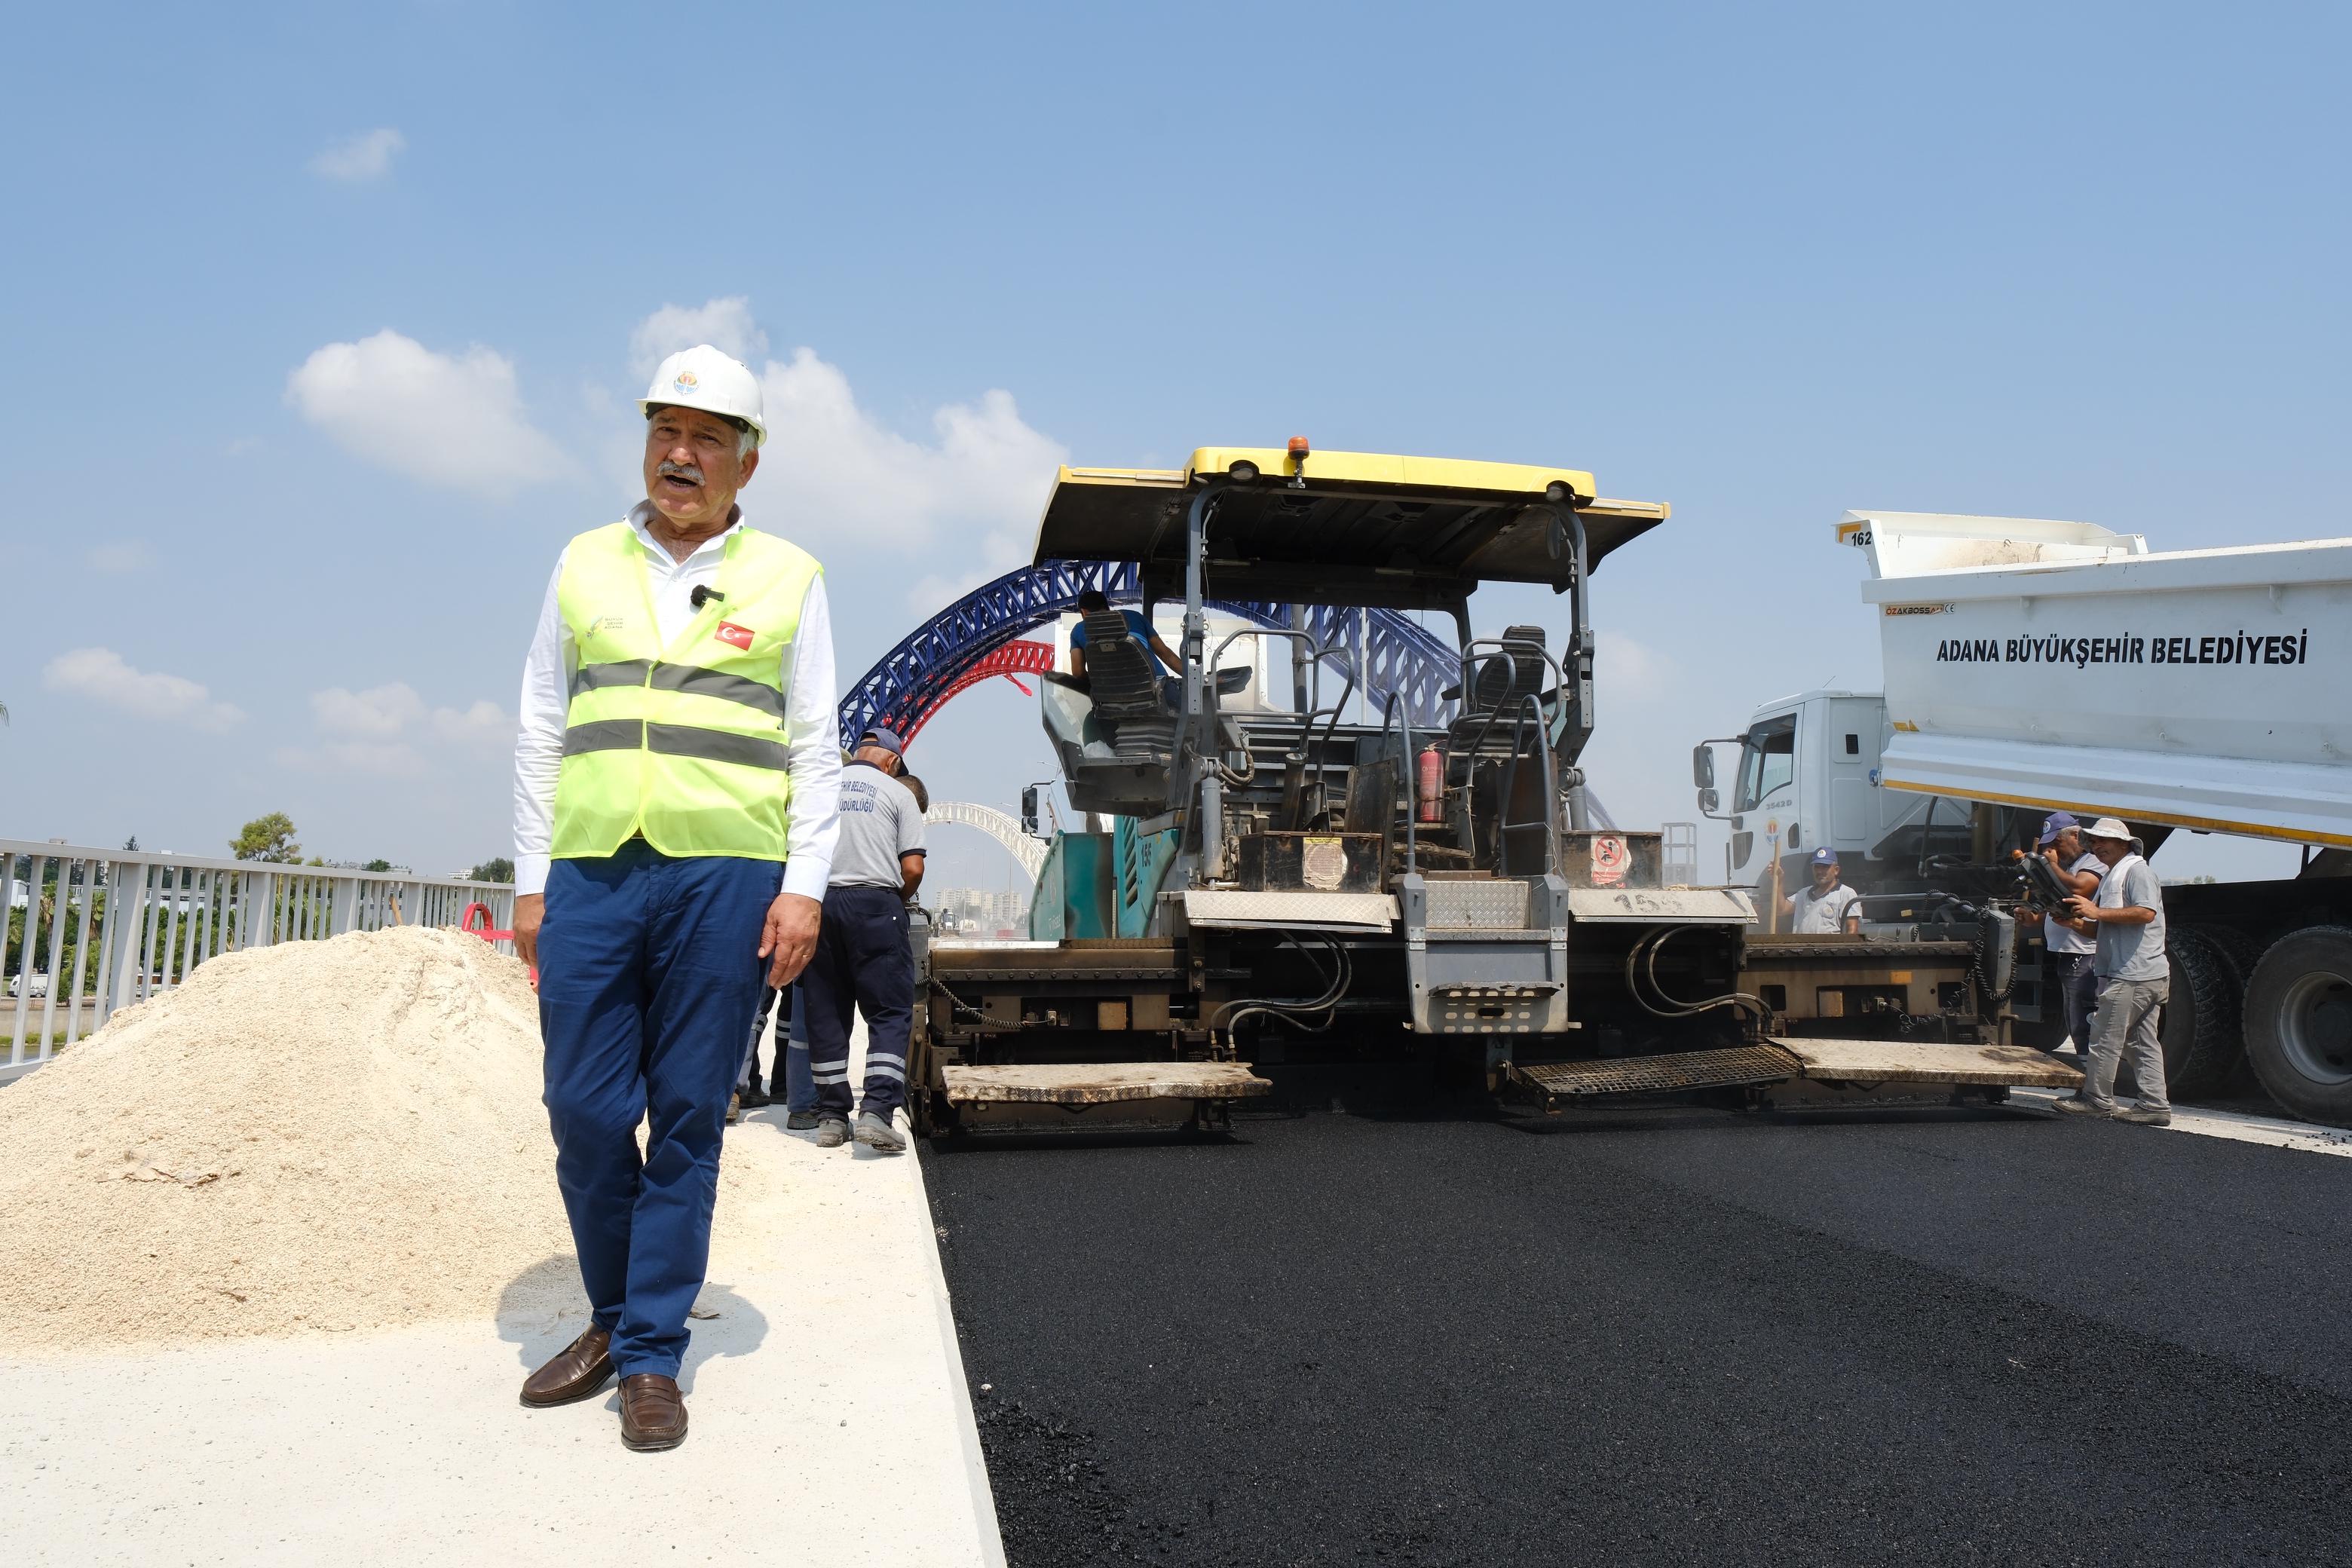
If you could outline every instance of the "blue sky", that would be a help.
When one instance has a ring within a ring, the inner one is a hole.
[[[8,98],[1,443],[30,490],[0,525],[0,834],[217,852],[247,816],[285,808],[315,852],[447,868],[506,850],[505,731],[532,615],[561,541],[628,504],[645,356],[667,331],[733,334],[799,420],[745,503],[827,560],[845,677],[863,669],[940,596],[1019,557],[1054,462],[1171,463],[1199,444],[1281,441],[1589,467],[1605,493],[1672,501],[1675,520],[1598,576],[1602,727],[1589,761],[1621,819],[1689,816],[1688,745],[1736,728],[1757,701],[1823,680],[1874,686],[1878,656],[1831,521],[1855,506],[2073,517],[2145,532],[2158,549],[2347,533],[2347,12],[2332,7],[841,7],[674,11],[489,4],[275,8],[56,7],[11,23],[20,72]],[[923,734],[914,763],[943,794],[1002,804],[1047,765],[1032,707],[1001,684],[962,699]],[[940,836],[943,880],[1003,884],[996,850]],[[1517,619],[1513,600],[1486,594],[1480,622]]]

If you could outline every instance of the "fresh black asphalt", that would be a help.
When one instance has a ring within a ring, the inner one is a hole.
[[[1980,1111],[1808,1121],[1675,1111],[1518,1122],[1330,1110],[1241,1118],[1231,1141],[946,1142],[925,1147],[926,1172],[1009,1559],[1014,1568],[1085,1564],[2352,1562],[2352,1161],[2129,1127]]]

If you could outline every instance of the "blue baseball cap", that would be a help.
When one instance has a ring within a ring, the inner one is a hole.
[[[896,731],[876,725],[866,730],[860,739],[859,745],[877,745],[896,754],[903,755],[907,743]]]
[[[2053,813],[2045,818],[2036,847],[2042,847],[2054,844],[2062,832],[2067,828],[2080,826],[2079,819],[2071,813],[2061,810]]]
[[[1827,866],[1836,867],[1840,864],[1839,858],[1834,849],[1827,846],[1823,846],[1815,849],[1811,858],[1811,864],[1815,867]]]

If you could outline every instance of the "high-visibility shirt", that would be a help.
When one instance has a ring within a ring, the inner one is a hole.
[[[796,633],[802,604],[822,569],[810,554],[779,538],[743,528],[730,532],[709,599],[678,632],[664,638],[647,586],[643,547],[632,525],[623,521],[580,535],[567,547],[557,589],[558,608],[578,658],[571,677],[549,854],[555,858],[604,858],[635,836],[664,854],[786,860],[789,849],[793,785],[781,663]]]

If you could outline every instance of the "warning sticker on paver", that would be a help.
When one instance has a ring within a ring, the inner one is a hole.
[[[1301,878],[1307,886],[1322,890],[1336,890],[1341,887],[1346,878],[1347,861],[1343,841],[1338,837],[1307,837],[1303,843]]]
[[[1605,887],[1621,884],[1626,877],[1630,858],[1626,841],[1621,837],[1603,834],[1591,839],[1591,878],[1593,885]]]

